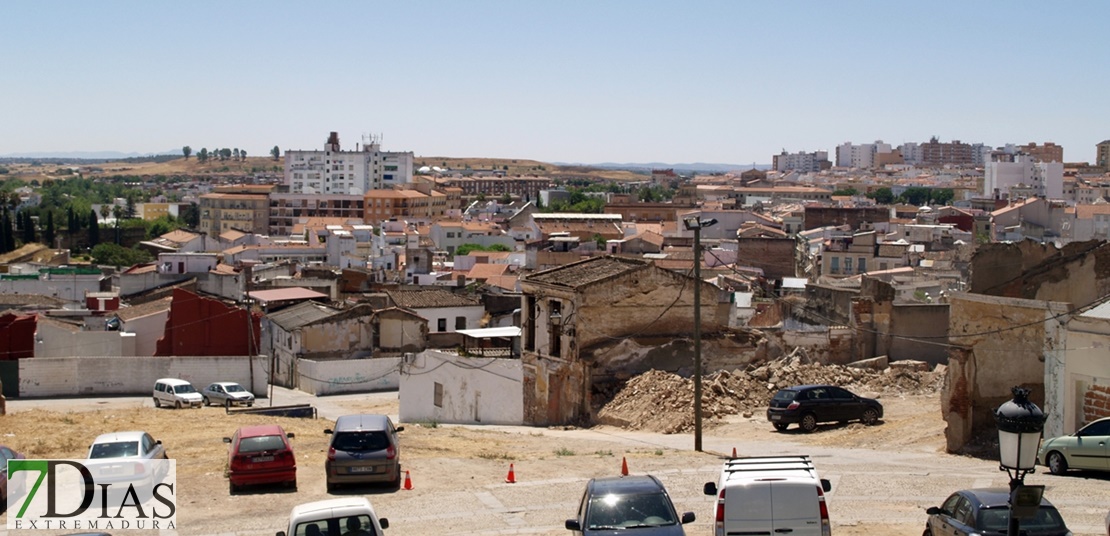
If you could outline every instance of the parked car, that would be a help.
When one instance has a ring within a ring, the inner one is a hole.
[[[153,391],[153,398],[155,407],[161,407],[162,404],[180,409],[186,406],[199,408],[202,404],[203,398],[188,381],[171,378],[164,378],[156,381]]]
[[[929,516],[922,536],[950,536],[989,534],[1007,534],[1009,522],[1009,503],[1010,493],[1008,488],[984,488],[957,491],[948,497],[941,506],[928,508],[926,512]],[[1040,506],[1035,516],[1020,520],[1020,533],[1041,536],[1072,536],[1058,510],[1046,499],[1042,498]]]
[[[223,441],[229,444],[228,463],[229,491],[233,494],[245,485],[281,484],[288,488],[296,489],[296,457],[288,439],[295,437],[293,433],[287,433],[278,425],[256,425],[240,427],[231,438],[225,437]]]
[[[155,440],[149,433],[142,431],[125,431],[102,434],[95,438],[88,451],[86,466],[99,483],[118,484],[116,483],[133,484],[143,490],[148,490],[155,484],[161,481],[168,471],[166,466],[156,466],[148,462],[168,459],[168,454],[160,440]]]
[[[637,535],[685,535],[682,525],[695,521],[694,512],[685,512],[679,517],[665,488],[656,477],[650,475],[594,478],[588,482],[575,518],[566,520],[565,528],[578,535],[618,534],[630,529]]]
[[[404,427],[395,427],[388,416],[374,414],[343,415],[336,420],[335,430],[328,429],[323,432],[331,435],[325,466],[326,472],[326,488],[330,492],[339,484],[384,482],[398,488],[401,482],[400,459],[400,447],[397,435]]]
[[[1091,422],[1073,434],[1044,440],[1038,452],[1038,462],[1048,467],[1050,472],[1057,475],[1062,475],[1070,469],[1084,469],[1110,471],[1110,417]]]
[[[311,536],[334,535],[382,536],[383,530],[389,527],[388,518],[378,518],[369,500],[364,497],[348,497],[350,498],[332,499],[302,504],[294,507],[291,513],[286,531],[277,531],[276,536]]]
[[[770,402],[767,412],[767,417],[777,431],[785,431],[790,424],[796,423],[804,432],[812,432],[816,430],[819,423],[830,422],[844,423],[855,419],[867,425],[873,425],[883,417],[883,406],[876,400],[858,396],[843,388],[829,385],[802,385],[781,389],[777,392]]]
[[[213,405],[213,403],[221,405],[245,405],[249,407],[253,405],[255,396],[237,383],[231,382],[217,382],[208,385],[201,391],[202,401],[205,406]]]
[[[729,459],[723,465],[717,482],[707,482],[703,487],[704,494],[717,497],[714,512],[715,534],[789,534],[793,536],[829,536],[831,529],[829,513],[823,493],[831,491],[831,482],[820,478],[810,457],[804,455],[780,456],[749,457]]]
[[[7,475],[7,460],[12,459],[25,459],[24,455],[17,452],[6,446],[0,445],[0,512],[4,511],[9,492],[16,496],[23,491],[18,489],[14,483],[9,487]]]

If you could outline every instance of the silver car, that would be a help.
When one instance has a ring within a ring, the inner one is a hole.
[[[95,476],[98,482],[111,483],[129,483],[142,484],[148,489],[164,477],[165,466],[155,466],[149,462],[168,459],[168,455],[160,440],[156,440],[148,433],[141,431],[126,431],[98,435],[91,445],[85,463],[90,472]]]
[[[202,390],[203,404],[207,406],[214,404],[227,406],[232,405],[245,405],[249,407],[253,405],[255,399],[254,395],[242,387],[240,384],[232,382],[217,382],[209,385]]]
[[[326,472],[326,487],[330,493],[339,484],[358,483],[386,483],[395,488],[401,484],[400,457],[397,435],[404,427],[395,427],[387,416],[372,414],[339,416],[334,430],[325,430],[325,434],[332,434],[325,464]]]

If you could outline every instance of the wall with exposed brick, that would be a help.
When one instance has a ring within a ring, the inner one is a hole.
[[[1092,385],[1087,390],[1083,398],[1083,404],[1082,411],[1084,422],[1088,423],[1101,418],[1110,417],[1110,385]]]
[[[252,359],[244,356],[161,357],[122,357],[76,357],[23,359],[19,361],[19,397],[127,395],[151,395],[155,381],[161,378],[178,378],[190,381],[198,391],[215,381],[230,381],[239,383],[259,397],[265,397],[269,359],[264,356],[256,356]]]
[[[297,360],[297,387],[304,392],[317,395],[323,395],[356,392],[365,392],[397,389],[399,385],[399,369],[401,358],[393,357],[368,359],[351,359],[320,361],[301,359]]]
[[[767,277],[771,279],[776,279],[795,276],[795,258],[797,243],[793,238],[738,238],[738,262],[743,265],[762,269]]]

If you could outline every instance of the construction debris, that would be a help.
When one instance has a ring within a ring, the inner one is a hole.
[[[721,371],[703,377],[703,422],[710,425],[728,416],[739,415],[760,415],[778,389],[795,385],[826,384],[842,386],[860,395],[879,398],[885,395],[910,395],[933,394],[939,391],[944,375],[942,371],[930,372],[920,365],[895,366],[897,362],[882,370],[810,363],[803,354],[796,353],[748,371]],[[597,413],[597,422],[632,429],[665,433],[681,433],[694,430],[693,404],[694,394],[693,380],[660,370],[651,370],[629,380]]]

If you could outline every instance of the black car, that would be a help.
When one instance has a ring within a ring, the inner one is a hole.
[[[814,432],[819,422],[845,422],[857,420],[867,425],[875,424],[883,415],[883,406],[876,400],[858,396],[843,388],[829,385],[803,385],[781,389],[775,394],[768,407],[767,418],[779,432],[786,430],[789,424],[796,423],[804,432]]]
[[[954,493],[939,507],[930,507],[925,511],[929,516],[923,536],[937,536],[981,534],[1007,534],[1009,519],[1009,490],[1004,488],[960,490]],[[1042,498],[1040,506],[1034,516],[1020,519],[1020,534],[1043,536],[1060,536],[1071,535],[1057,509],[1047,500]]]
[[[656,477],[648,475],[639,475],[590,479],[577,511],[577,518],[566,520],[565,528],[579,535],[605,535],[624,534],[629,529],[638,536],[658,535],[663,536],[684,536],[683,524],[693,522],[696,515],[692,512],[687,512],[678,517],[668,493]]]

